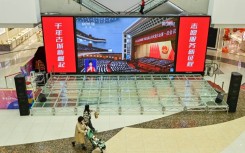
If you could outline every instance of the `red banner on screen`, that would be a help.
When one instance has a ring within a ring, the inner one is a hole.
[[[161,41],[167,38],[175,37],[176,35],[176,28],[174,27],[172,28],[170,28],[155,32],[145,35],[141,36],[136,38],[134,42],[135,45],[139,45],[149,43],[160,41]]]
[[[73,17],[42,17],[42,23],[44,35],[44,42],[46,55],[47,67],[47,71],[50,72],[52,71],[57,72],[63,73],[70,72],[76,72],[75,48],[74,43],[74,26]]]
[[[206,55],[207,43],[208,34],[210,23],[210,17],[180,17],[179,31],[178,46],[177,55],[176,72],[203,72],[204,70],[205,56]]]

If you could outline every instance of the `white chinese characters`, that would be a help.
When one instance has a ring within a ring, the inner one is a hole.
[[[56,41],[55,39],[56,45],[56,50],[57,54],[56,54],[57,56],[58,68],[65,68],[65,62],[64,51],[64,47],[63,36],[62,23],[55,23],[55,25],[54,25],[56,29],[55,31]]]
[[[168,29],[170,30],[160,32],[153,34],[142,37],[135,40],[135,43],[139,43],[145,41],[149,41],[149,40],[162,38],[174,36],[176,33],[176,29]]]
[[[189,47],[188,51],[187,62],[187,67],[193,67],[194,65],[194,60],[196,49],[197,34],[198,32],[198,23],[192,23],[190,29]]]
[[[175,27],[175,22],[170,20],[166,20],[168,21],[163,21],[162,24],[162,26],[169,26],[172,27],[170,26]]]

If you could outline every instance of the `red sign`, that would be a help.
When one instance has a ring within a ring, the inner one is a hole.
[[[178,44],[176,70],[176,72],[203,72],[204,70],[205,58],[207,47],[207,42],[208,34],[210,23],[210,17],[180,17],[179,33]]]
[[[147,43],[151,43],[159,41],[162,41],[167,38],[174,37],[176,36],[176,28],[168,28],[170,29],[165,29],[160,31],[151,33],[146,35],[141,36],[136,38],[134,42],[135,42],[135,45],[145,44]]]
[[[46,55],[47,67],[47,71],[50,72],[59,72],[63,73],[68,72],[76,72],[75,48],[74,39],[74,26],[73,17],[42,17],[42,23],[44,35],[44,42]]]

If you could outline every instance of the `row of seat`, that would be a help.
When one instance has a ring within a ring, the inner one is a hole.
[[[140,72],[140,71],[129,66],[126,61],[112,61],[110,64],[110,68],[111,68],[113,72]]]
[[[105,60],[97,59],[97,71],[100,72],[105,73],[103,72],[108,72],[107,65],[108,67],[108,64],[112,61],[108,60]]]
[[[144,57],[137,60],[142,63],[154,65],[163,67],[164,66],[168,65],[174,62],[169,60],[163,59],[157,59],[148,57]]]
[[[103,72],[101,73],[110,72],[110,70],[111,69],[112,72],[140,72],[140,71],[136,69],[129,66],[126,61],[115,61],[104,59],[97,59],[97,72]],[[84,59],[80,59],[79,62],[80,67],[84,67]],[[108,68],[108,67],[111,68],[109,69]]]

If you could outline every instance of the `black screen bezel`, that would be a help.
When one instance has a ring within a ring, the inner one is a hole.
[[[174,67],[174,72],[166,72],[162,73],[158,72],[142,72],[126,73],[114,72],[98,73],[100,72],[91,73],[83,72],[85,73],[78,72],[78,57],[77,52],[78,54],[77,48],[76,29],[76,18],[83,17],[83,18],[88,17],[94,18],[95,17],[117,17],[124,18],[122,17],[129,18],[136,18],[143,17],[138,15],[132,16],[99,16],[101,15],[94,16],[89,15],[81,16],[82,15],[76,16],[67,16],[63,15],[61,16],[51,15],[53,16],[47,15],[45,15],[41,17],[73,17],[73,21],[74,29],[73,34],[74,32],[74,41],[75,53],[76,67],[76,73],[71,72],[60,73],[56,72],[55,74],[66,74],[85,75],[107,75],[126,74],[167,74],[199,74],[204,75],[205,66],[203,67],[203,71],[199,72],[176,72],[177,55],[179,51],[178,49],[179,33],[180,18],[185,17],[209,17],[209,26],[210,28],[211,20],[211,16],[205,15],[200,15],[178,16],[142,16],[145,18],[150,17],[148,18],[159,17],[170,17],[177,18],[179,22],[178,23],[176,26],[177,31],[176,34],[176,41],[177,43],[175,44],[176,50],[175,54]],[[43,32],[43,42],[44,44],[45,35]],[[206,44],[206,49],[207,50],[208,47],[206,42]],[[207,51],[206,51],[205,56],[206,58]],[[208,34],[207,37],[208,39]],[[45,43],[44,46],[45,48]],[[43,27],[42,28],[43,30]],[[47,63],[46,64],[47,66]]]

